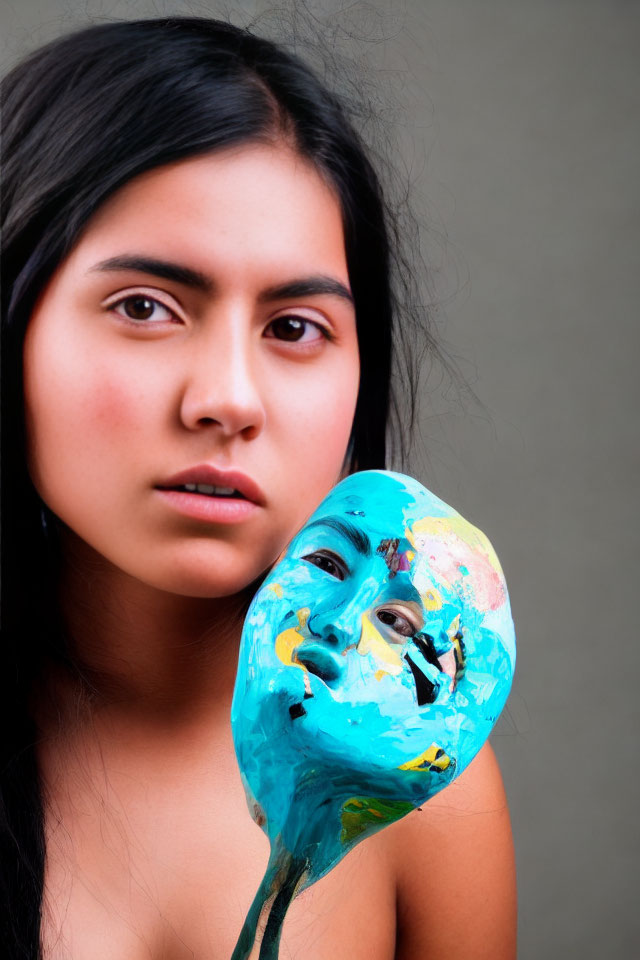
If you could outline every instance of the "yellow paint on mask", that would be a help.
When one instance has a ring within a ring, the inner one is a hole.
[[[455,680],[459,680],[464,672],[466,660],[463,643],[465,628],[460,626],[460,615],[458,614],[453,620],[447,630],[447,634],[453,646],[456,666]]]
[[[414,770],[418,771],[422,770],[435,772],[445,770],[449,767],[451,760],[442,749],[437,744],[433,743],[430,747],[417,757],[400,766],[398,769],[405,770]]]
[[[293,660],[293,650],[302,643],[304,638],[295,628],[289,628],[278,635],[275,642],[275,651],[278,658],[286,665],[294,665],[299,667],[305,669],[302,665]]]
[[[441,609],[443,602],[441,595],[435,587],[430,587],[421,594],[421,598],[424,606],[427,611],[433,611]]]
[[[377,660],[384,664],[385,672],[396,676],[403,671],[403,663],[401,657],[384,639],[372,624],[367,615],[363,614],[361,620],[362,625],[360,639],[356,647],[357,652],[362,656],[370,654]]]
[[[310,607],[303,607],[298,610],[297,614],[299,625],[299,629],[304,630],[306,626],[310,613]]]
[[[272,590],[276,596],[281,600],[283,596],[283,590],[282,586],[278,583],[273,583],[268,585],[267,589]]]

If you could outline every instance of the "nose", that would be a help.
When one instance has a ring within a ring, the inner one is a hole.
[[[264,427],[266,415],[259,374],[259,361],[247,319],[230,311],[228,315],[212,323],[213,330],[210,335],[194,342],[180,404],[180,419],[188,429],[193,430],[209,425],[215,425],[223,437],[241,435],[246,439],[253,439]]]
[[[359,598],[340,606],[314,612],[307,621],[307,627],[310,637],[296,648],[295,659],[313,673],[329,684],[340,680],[347,668],[345,653],[350,646],[355,646],[360,639],[362,603]]]
[[[342,603],[329,605],[325,609],[319,608],[311,614],[307,622],[307,627],[312,636],[317,637],[329,647],[341,654],[350,646],[357,644],[360,637],[361,627],[361,615],[366,606],[362,596],[356,594],[346,599]]]

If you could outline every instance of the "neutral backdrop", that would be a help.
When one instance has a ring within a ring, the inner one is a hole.
[[[312,25],[340,58],[352,59],[398,148],[422,231],[424,299],[436,299],[439,334],[477,399],[434,370],[422,381],[421,427],[410,466],[430,487],[490,535],[508,579],[520,653],[513,693],[493,737],[510,799],[518,862],[521,960],[621,960],[638,956],[640,937],[637,880],[640,800],[637,764],[639,650],[638,629],[638,315],[640,263],[640,4],[631,0],[383,0],[366,3],[305,0]],[[0,0],[3,69],[39,44],[86,21],[178,13],[224,15],[241,24],[260,13],[265,34],[297,28],[292,1],[227,3],[94,0]]]

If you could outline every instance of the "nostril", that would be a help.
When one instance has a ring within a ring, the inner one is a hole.
[[[308,619],[306,624],[309,635],[315,641],[320,641],[332,648],[339,648],[340,644],[340,639],[334,630],[327,628],[335,626],[330,622],[328,623],[324,620],[320,619],[317,613],[313,613]]]

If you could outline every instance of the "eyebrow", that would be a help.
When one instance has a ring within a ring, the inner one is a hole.
[[[365,556],[371,556],[372,550],[370,541],[366,534],[350,523],[339,517],[329,516],[318,519],[309,524],[306,528],[308,530],[320,526],[324,526],[333,529],[342,534],[345,538],[351,542],[358,552]]]
[[[128,270],[153,275],[163,279],[173,281],[207,294],[215,293],[215,285],[211,278],[201,272],[176,262],[138,255],[124,254],[109,258],[94,265],[89,272],[98,271],[106,272]],[[264,303],[280,300],[319,295],[337,296],[354,306],[354,299],[348,287],[335,278],[321,274],[302,277],[263,289],[258,298],[259,302]]]

